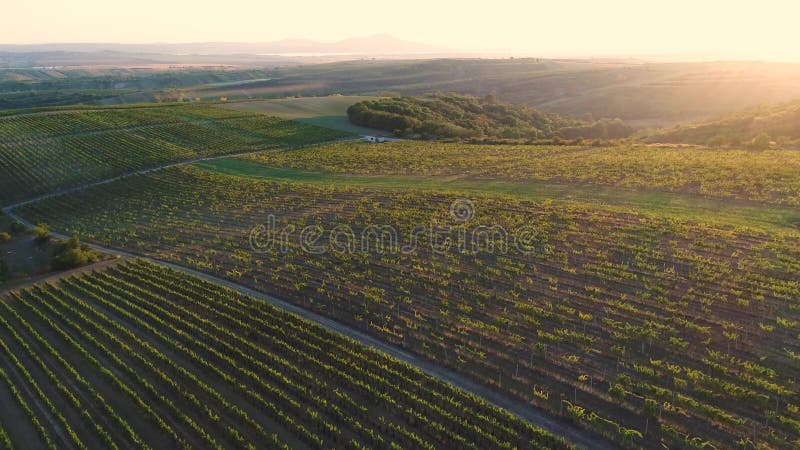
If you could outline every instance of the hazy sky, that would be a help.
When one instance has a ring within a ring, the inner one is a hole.
[[[231,0],[208,2],[200,0],[140,0],[119,2],[106,0],[51,0],[29,1],[11,0],[3,4],[0,19],[0,43],[100,42],[149,43],[155,42],[266,41],[288,38],[305,38],[326,41],[384,33],[406,39],[466,50],[485,50],[550,55],[612,55],[711,52],[729,56],[755,56],[800,59],[800,1],[685,0],[563,0],[551,1],[493,0],[489,1],[419,0],[386,1],[376,0],[277,1]]]

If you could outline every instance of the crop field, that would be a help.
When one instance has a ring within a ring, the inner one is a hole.
[[[800,302],[800,239],[797,234],[772,234],[609,210],[563,201],[529,201],[487,194],[471,196],[476,214],[467,222],[454,223],[449,208],[460,192],[398,191],[296,182],[260,180],[219,174],[192,167],[180,167],[128,178],[108,185],[27,205],[15,211],[24,217],[94,241],[189,266],[277,296],[363,330],[578,423],[625,447],[726,448],[736,447],[795,448],[800,444],[800,409],[797,380],[800,370]],[[525,251],[489,251],[487,238],[477,248],[457,246],[476,225],[516,231]],[[394,225],[404,245],[419,224],[450,231],[450,247],[424,233],[413,251],[403,251],[364,230],[380,224]],[[309,224],[315,230],[351,229],[353,236],[367,236],[367,251],[356,251],[329,233],[310,247],[296,236]],[[270,214],[288,237],[272,246],[253,245],[253,228],[268,223]],[[492,172],[502,165],[470,162],[478,173]],[[544,154],[570,155],[568,148],[541,149]],[[300,161],[317,161],[305,151],[293,151]],[[392,157],[392,146],[374,146]],[[501,147],[497,151],[518,152],[523,150]]]
[[[185,106],[116,108],[94,110],[78,109],[6,116],[0,117],[0,205],[61,189],[73,187],[168,163],[218,155],[281,147],[295,147],[343,137],[345,133],[253,113],[237,112],[206,106]]]
[[[568,444],[470,395],[431,378],[405,364],[251,298],[190,275],[134,259],[102,271],[70,277],[53,284],[38,285],[0,296],[0,389],[0,447],[7,448],[394,448],[434,448],[446,443],[463,448],[571,448]]]
[[[638,145],[613,147],[480,145],[404,141],[375,145],[354,142],[332,144],[310,150],[268,152],[245,158],[268,166],[338,174],[435,176],[482,180],[510,180],[514,181],[537,180],[639,189],[660,190],[719,198],[744,200],[800,207],[800,152],[796,150],[739,150],[700,148],[644,146]]]
[[[360,134],[374,134],[375,130],[355,125],[349,121],[346,112],[348,107],[356,103],[367,100],[373,100],[380,97],[351,95],[346,96],[340,95],[331,95],[333,96],[285,98],[224,103],[218,106],[238,111],[256,112],[282,118],[295,120],[299,122]]]

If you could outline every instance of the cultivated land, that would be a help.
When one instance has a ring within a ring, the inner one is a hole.
[[[255,448],[431,448],[454,445],[460,448],[571,448],[568,444],[476,398],[436,380],[405,364],[237,292],[167,268],[136,260],[102,270],[0,296],[0,396],[3,406],[0,416],[0,445],[9,448]]]
[[[91,240],[192,267],[268,293],[356,327],[557,414],[561,414],[623,445],[643,446],[727,447],[760,444],[775,448],[794,448],[800,441],[796,378],[800,370],[798,332],[800,239],[795,231],[774,233],[558,200],[537,201],[490,192],[395,189],[240,177],[183,166],[131,178],[25,206],[15,212]],[[278,227],[317,225],[326,230],[347,226],[358,236],[371,225],[394,224],[406,240],[416,225],[452,226],[453,243],[476,224],[518,230],[526,253],[435,247],[425,234],[416,253],[378,252],[372,239],[368,252],[343,252],[340,241],[319,240],[332,248],[325,254],[311,254],[301,247],[296,233],[282,252],[279,244],[254,253],[251,230],[275,214]],[[448,210],[454,199],[467,196],[474,200],[478,214],[463,227],[453,223]]]
[[[568,184],[591,185],[671,192],[796,206],[800,206],[800,152],[793,150],[747,150],[633,145],[596,147],[592,146],[551,146],[463,144],[405,141],[376,145],[354,142],[335,144],[306,150],[266,152],[244,158],[267,166],[337,174],[423,176],[445,177],[473,181],[553,181]]]
[[[0,120],[0,204],[4,205],[38,195],[79,186],[145,169],[182,161],[271,148],[300,146],[345,137],[345,133],[251,113],[230,111],[205,105],[139,107],[90,110],[81,108],[2,116]]]
[[[223,103],[219,106],[239,111],[256,112],[287,119],[292,119],[296,121],[358,134],[373,134],[380,131],[354,125],[347,119],[347,108],[355,103],[367,100],[374,100],[380,97],[348,95],[350,96],[335,95],[323,97],[303,97]]]
[[[797,448],[800,444],[797,374],[800,370],[800,184],[800,162],[797,151],[655,145],[577,146],[480,145],[410,142],[373,145],[350,142],[304,147],[347,136],[343,132],[265,116],[265,112],[341,129],[347,96],[255,102],[116,108],[73,107],[54,110],[0,113],[0,202],[15,216],[110,247],[162,260],[224,279],[239,290],[274,295],[345,330],[365,332],[376,343],[481,386],[480,391],[515,399],[591,430],[569,435],[594,438],[598,446],[693,448]],[[0,401],[15,407],[0,410],[0,447],[111,448],[184,447],[276,447],[427,448],[562,447],[567,445],[497,409],[387,357],[210,282],[137,260],[7,295],[0,302]],[[403,83],[404,89],[436,89],[425,77],[443,76],[441,85],[482,76],[479,62],[331,66],[330,76],[347,85],[362,82],[348,77],[394,74],[377,84]],[[249,82],[222,80],[208,89],[292,88],[264,75]],[[619,79],[621,68],[582,72],[576,84]],[[477,213],[457,223],[450,207],[456,200],[470,199]],[[497,63],[521,77],[534,61]],[[541,62],[539,83],[553,76],[551,62]],[[631,69],[629,88],[651,78]],[[269,217],[274,214],[276,242],[269,246]],[[498,228],[511,232],[506,252]],[[555,433],[574,429],[545,421]],[[776,130],[790,122],[791,114],[778,117]],[[418,233],[418,225],[436,229],[440,234]],[[398,251],[415,236],[414,251]],[[311,230],[303,246],[300,229]]]

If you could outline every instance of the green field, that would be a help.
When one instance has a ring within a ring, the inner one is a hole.
[[[112,108],[75,107],[0,113],[0,200],[7,213],[128,255],[149,257],[232,286],[239,291],[140,260],[108,262],[0,297],[0,447],[71,448],[451,448],[570,448],[563,440],[411,367],[331,332],[342,332],[422,366],[447,371],[456,386],[536,410],[544,428],[608,448],[800,448],[800,168],[800,152],[776,145],[721,147],[613,142],[535,145],[409,141],[375,144],[356,142],[354,133],[371,132],[348,124],[345,110],[366,96],[331,96]],[[481,75],[486,66],[465,61],[456,80],[441,75],[454,64],[397,62],[381,70],[407,70],[374,84],[432,89],[425,81],[435,73],[443,87]],[[254,73],[254,80],[224,79],[204,84],[213,92],[280,88],[282,79]],[[38,249],[30,234],[18,233],[1,249],[24,259]],[[557,66],[509,61],[500,64],[544,82]],[[237,292],[247,292],[316,318],[329,332]],[[343,65],[329,75],[345,86],[354,71],[380,68]],[[606,82],[616,69],[580,75]],[[794,115],[793,110],[773,121],[782,130]],[[315,68],[285,71],[313,77]],[[650,79],[637,69],[628,74],[638,80]],[[506,107],[486,99],[487,111]],[[12,220],[0,215],[0,232]]]
[[[173,105],[158,107],[112,108],[93,110],[83,108],[0,116],[0,205],[52,192],[92,183],[138,171],[177,162],[234,153],[307,145],[349,136],[341,132],[252,113],[232,111],[203,105]]]
[[[272,181],[300,182],[321,185],[337,185],[397,191],[415,190],[474,195],[490,195],[538,201],[560,201],[576,204],[582,204],[612,211],[633,211],[653,217],[670,217],[680,220],[694,220],[723,225],[770,232],[795,234],[800,224],[800,209],[791,207],[779,207],[750,202],[731,202],[676,193],[534,181],[468,180],[443,176],[420,176],[354,175],[313,172],[296,169],[271,167],[241,158],[223,158],[218,160],[199,162],[195,166],[218,173]]]
[[[317,174],[269,172],[251,177],[234,176],[188,166],[137,177],[22,207],[19,214],[95,241],[195,268],[282,298],[406,348],[500,390],[572,419],[617,443],[677,446],[687,441],[727,448],[756,428],[757,441],[788,449],[800,442],[792,398],[797,391],[798,320],[798,233],[761,232],[688,218],[609,209],[582,202],[504,195],[477,186],[469,191],[427,189],[421,186],[346,183]],[[379,251],[367,240],[370,251],[337,251],[337,241],[326,233],[317,244],[330,250],[313,254],[294,236],[286,246],[254,247],[253,234],[273,213],[279,226],[297,230],[312,224],[327,232],[346,225],[359,237],[371,226],[391,224],[404,240],[420,224],[452,226],[449,207],[456,198],[472,199],[477,213],[468,225],[501,226],[507,230],[529,230],[524,242],[533,253],[501,252],[451,246],[440,252],[429,235],[422,236],[417,252]],[[769,426],[762,424],[766,413],[771,418]]]
[[[373,100],[380,97],[348,95],[349,96],[304,97],[236,102],[223,104],[221,106],[238,111],[257,112],[310,124],[358,134],[375,134],[376,130],[364,127],[356,126],[349,122],[346,111],[349,106],[365,100]]]
[[[434,379],[405,364],[259,301],[202,279],[142,261],[130,261],[105,270],[68,278],[53,284],[41,284],[0,296],[0,377],[0,446],[27,448],[238,448],[303,449],[340,447],[355,448],[432,448],[456,443],[461,448],[569,449],[569,444],[477,398]]]
[[[617,187],[629,189],[666,191],[713,198],[722,198],[794,206],[800,205],[800,151],[779,149],[759,150],[695,148],[689,147],[628,145],[608,146],[549,146],[463,144],[405,141],[375,145],[353,142],[335,144],[308,150],[272,152],[250,156],[246,159],[270,166],[340,174],[376,175],[435,176],[482,181],[552,181],[571,184]]]
[[[601,148],[569,146],[499,146],[399,142],[377,145],[358,143],[331,144],[306,150],[278,151],[236,158],[226,158],[198,163],[199,167],[221,173],[271,180],[297,181],[320,184],[340,184],[358,187],[403,190],[412,189],[468,193],[472,195],[489,194],[540,201],[549,200],[577,202],[617,211],[632,211],[656,217],[670,217],[782,233],[797,233],[800,216],[797,200],[800,196],[798,153],[790,150],[760,151],[689,149],[638,147]],[[742,171],[736,163],[749,160],[748,168]],[[783,203],[779,205],[765,203],[759,199]]]

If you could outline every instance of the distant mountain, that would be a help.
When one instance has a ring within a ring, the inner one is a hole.
[[[289,39],[271,42],[248,43],[215,42],[174,44],[166,43],[137,44],[93,43],[65,43],[18,45],[0,45],[0,52],[100,52],[181,55],[222,55],[245,54],[255,55],[312,54],[390,55],[403,54],[432,54],[450,52],[448,49],[399,39],[386,35],[376,35],[366,37],[345,39],[337,42],[328,43],[302,39]]]

